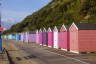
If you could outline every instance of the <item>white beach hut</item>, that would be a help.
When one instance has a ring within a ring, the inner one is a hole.
[[[53,48],[57,48],[58,49],[59,48],[58,41],[58,30],[56,26],[55,26],[53,30]]]

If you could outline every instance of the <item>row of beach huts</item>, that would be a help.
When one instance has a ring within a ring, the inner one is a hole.
[[[26,32],[20,33],[14,35],[10,34],[12,35],[4,35],[4,38],[10,39],[14,39],[24,42],[30,42],[28,43],[34,42],[41,45],[50,47],[58,49],[62,49],[63,50],[72,52],[76,53],[85,52],[96,52],[96,24],[82,23],[72,23],[72,25],[68,26],[70,27],[64,25],[64,24],[59,28],[55,26],[53,29],[49,27],[46,31],[45,27],[44,29],[42,29],[30,32]]]

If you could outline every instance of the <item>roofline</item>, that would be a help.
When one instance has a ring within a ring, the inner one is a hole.
[[[43,32],[47,32],[46,27],[45,29],[44,27]]]
[[[36,33],[38,33],[39,32],[37,28]]]
[[[52,32],[52,30],[49,26],[48,31],[48,32]]]
[[[73,22],[69,29],[70,29],[73,24],[75,26],[77,30],[79,30],[76,24]]]
[[[60,29],[63,27],[64,27],[67,32],[67,27],[66,29],[65,25],[64,23]]]
[[[56,28],[58,32],[58,30],[56,26],[55,26],[53,31],[55,31]]]
[[[42,32],[42,29],[40,29],[39,32]]]

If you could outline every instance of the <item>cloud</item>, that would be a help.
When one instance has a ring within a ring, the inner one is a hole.
[[[1,21],[2,26],[8,29],[14,24],[18,22],[13,21],[13,19],[9,18],[11,19],[6,18],[2,18],[2,23]]]
[[[8,10],[2,10],[2,17],[9,18],[13,18],[14,20],[17,19],[23,18],[29,14],[29,12],[18,11]]]
[[[8,28],[12,26],[12,25],[17,23],[24,19],[24,17],[25,17],[31,13],[27,12],[19,11],[7,10],[2,10],[2,22],[3,26],[7,27],[5,26],[9,27]]]
[[[13,19],[9,18],[2,18],[2,22],[6,22],[6,24],[9,20],[11,24],[13,21],[14,23]]]

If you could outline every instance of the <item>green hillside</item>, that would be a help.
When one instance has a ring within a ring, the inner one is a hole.
[[[37,29],[43,28],[44,27],[48,28],[50,25],[50,27],[54,27],[56,24],[56,26],[60,26],[64,23],[65,24],[69,24],[73,22],[78,22],[82,23],[80,22],[96,23],[96,0],[51,0],[53,1],[48,4],[48,5],[37,11],[31,15],[27,16],[23,21],[17,24],[13,25],[11,29],[4,32],[5,33],[21,32],[24,31],[31,31]]]

